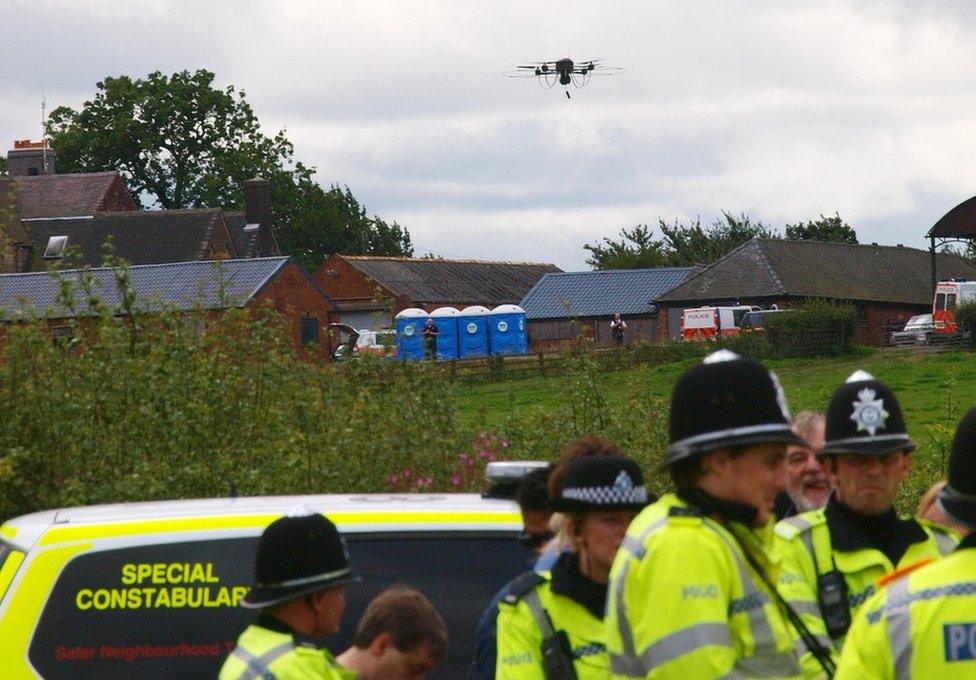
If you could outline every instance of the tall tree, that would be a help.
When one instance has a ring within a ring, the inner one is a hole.
[[[621,228],[619,241],[604,237],[603,243],[585,244],[583,248],[591,253],[586,262],[596,270],[646,268],[667,265],[667,255],[664,251],[663,241],[653,238],[653,231],[646,225],[638,225],[629,230]]]
[[[822,214],[818,220],[785,225],[786,238],[792,240],[812,240],[838,242],[854,244],[859,243],[854,229],[847,224],[839,217],[839,212],[832,217],[827,217]]]
[[[709,263],[714,261],[753,238],[778,238],[779,235],[760,221],[753,222],[750,217],[743,213],[737,217],[728,211],[723,211],[723,217],[714,221],[711,225],[703,227],[699,218],[687,225],[683,225],[676,221],[673,225],[669,225],[663,220],[659,220],[659,226],[663,234],[669,262],[672,266],[684,266]]]
[[[293,146],[282,131],[266,137],[243,92],[231,86],[221,89],[214,87],[214,74],[208,70],[183,71],[167,76],[157,71],[140,80],[125,76],[109,77],[96,84],[96,95],[78,111],[62,106],[53,111],[46,126],[62,172],[119,171],[134,195],[146,206],[168,209],[216,207],[239,210],[243,204],[242,183],[251,177],[261,176],[271,180],[276,234],[285,252],[297,254],[306,266],[313,267],[328,254],[339,252],[358,254],[411,254],[410,234],[396,223],[389,225],[377,217],[369,218],[347,188],[324,190],[312,180],[315,169],[295,160]]]

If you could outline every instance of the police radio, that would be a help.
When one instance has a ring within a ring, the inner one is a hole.
[[[542,662],[546,680],[577,680],[578,677],[574,666],[571,648],[566,632],[561,630],[545,638],[542,645]]]
[[[847,585],[843,573],[835,569],[817,576],[817,594],[822,617],[828,633],[833,640],[843,637],[847,632],[851,624],[851,613],[847,598]]]

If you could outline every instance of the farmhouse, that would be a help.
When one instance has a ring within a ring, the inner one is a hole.
[[[54,154],[46,142],[17,141],[8,153],[9,177],[0,178],[0,224],[8,235],[1,264],[3,272],[26,272],[50,269],[101,265],[107,242],[111,241],[114,255],[136,265],[184,261],[277,256],[280,252],[272,230],[270,182],[257,177],[244,183],[245,211],[235,212],[216,209],[141,211],[117,172],[54,174]]]
[[[138,314],[152,314],[164,311],[187,312],[200,310],[215,314],[233,307],[255,309],[266,304],[280,314],[296,347],[326,358],[329,354],[328,334],[324,331],[336,310],[335,302],[316,285],[295,261],[287,257],[273,257],[205,262],[198,261],[152,265],[138,265],[127,268],[135,298],[132,311]],[[85,270],[7,274],[0,275],[0,313],[7,322],[27,318],[46,318],[55,338],[71,331],[66,320],[93,317],[98,311],[90,304],[88,291],[116,315],[125,314],[122,292],[115,280],[120,270],[111,267]],[[71,290],[72,304],[65,306],[64,289]]]
[[[331,255],[315,272],[312,278],[341,305],[343,321],[357,328],[377,328],[389,325],[397,312],[410,307],[422,308],[428,311],[444,306],[462,307],[480,305],[491,308],[501,304],[517,304],[544,274],[562,271],[552,264],[516,262],[368,256]]]
[[[858,314],[857,342],[879,346],[891,325],[903,323],[912,315],[931,311],[933,291],[930,276],[930,252],[908,247],[767,239],[752,239],[657,298],[654,302],[665,312],[659,315],[659,338],[675,338],[675,322],[685,308],[709,305],[742,304],[792,306],[814,298],[854,305]],[[976,279],[976,266],[956,254],[938,253],[936,257],[939,277]]]
[[[546,273],[528,293],[519,305],[525,309],[530,342],[533,348],[553,345],[576,337],[584,326],[597,343],[603,345],[611,344],[610,322],[614,314],[619,313],[626,323],[625,342],[656,339],[658,335],[658,309],[652,301],[686,280],[698,268],[689,267]]]

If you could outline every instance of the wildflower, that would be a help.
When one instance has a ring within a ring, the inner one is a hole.
[[[461,483],[461,476],[457,474],[456,474],[451,477],[450,481],[453,486],[459,486]]]

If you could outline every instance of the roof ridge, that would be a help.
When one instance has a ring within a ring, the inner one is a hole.
[[[787,291],[786,287],[766,253],[764,249],[765,240],[755,239],[756,242],[755,247],[761,259],[762,266],[766,269],[767,273],[772,277],[774,284],[778,289],[781,294],[785,294]]]
[[[219,260],[195,260],[175,262],[134,265],[127,265],[128,269],[148,270],[153,268],[174,267],[185,267],[209,265],[210,266],[234,263],[241,263],[261,261],[286,261],[292,258],[284,256],[276,256],[253,258],[239,258]],[[59,270],[52,270],[25,272],[0,273],[0,278],[9,277],[48,276],[52,274],[65,274],[76,273],[85,271],[92,272],[115,271],[122,267],[101,267],[78,268]]]
[[[345,255],[336,253],[336,256],[349,260],[401,261],[407,262],[456,263],[479,264],[496,264],[542,266],[556,266],[554,263],[546,262],[471,259],[467,258],[419,258],[400,256]]]
[[[7,176],[7,179],[18,180],[29,180],[33,181],[46,180],[54,178],[100,177],[120,176],[119,171],[98,171],[100,172],[78,173],[58,173],[48,174]]]

